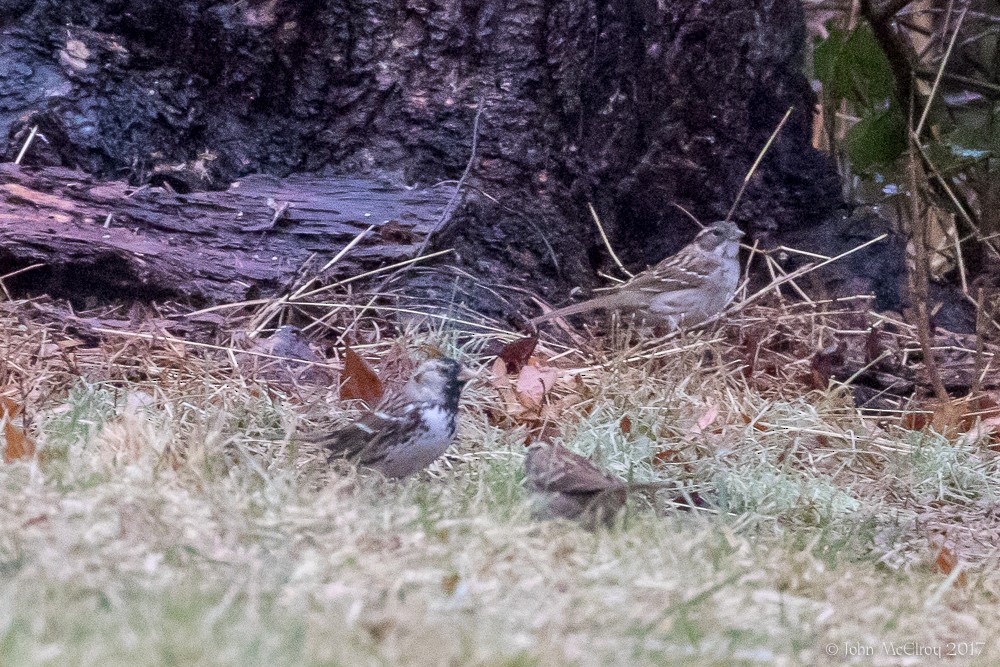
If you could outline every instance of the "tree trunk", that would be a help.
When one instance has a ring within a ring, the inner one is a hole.
[[[621,256],[637,270],[682,247],[697,231],[680,206],[707,222],[724,217],[757,153],[789,107],[794,111],[735,210],[734,220],[765,247],[791,240],[814,253],[837,254],[883,231],[883,221],[848,215],[832,165],[809,145],[813,95],[801,71],[804,24],[800,0],[620,0],[490,0],[214,1],[106,3],[93,0],[0,1],[3,41],[0,47],[0,133],[7,133],[6,157],[12,160],[35,124],[48,142],[34,141],[23,164],[76,168],[99,177],[173,186],[174,190],[217,189],[250,172],[288,176],[309,171],[362,180],[393,173],[397,182],[427,185],[459,179],[477,146],[462,204],[433,238],[435,246],[454,247],[467,300],[480,311],[503,312],[489,288],[523,287],[561,301],[575,285],[593,285],[608,259],[586,206],[593,202]],[[882,307],[899,307],[903,244],[888,240],[857,254],[824,274],[834,291],[874,290]],[[230,281],[228,290],[189,289],[182,274],[150,295],[198,293],[207,300],[243,298],[254,288],[272,292],[288,276],[271,272]],[[303,220],[292,215],[274,232],[248,232],[252,241],[234,243],[245,251],[254,244],[292,266],[302,257],[289,249]],[[340,228],[296,247],[334,252],[350,233]],[[404,288],[440,294],[441,279],[417,273]],[[416,234],[426,234],[439,198],[418,207]],[[166,222],[136,216],[140,235]],[[41,257],[7,253],[8,267]],[[356,233],[358,220],[328,219]],[[195,210],[213,200],[202,195],[187,201]],[[268,218],[258,196],[254,218]],[[196,252],[196,235],[184,252]]]

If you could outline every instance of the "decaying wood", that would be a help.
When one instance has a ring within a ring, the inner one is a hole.
[[[329,278],[343,278],[413,256],[439,220],[455,186],[413,189],[376,179],[298,176],[281,179],[258,175],[241,178],[224,191],[180,194],[157,187],[133,187],[121,181],[98,181],[80,172],[61,168],[27,169],[0,163],[0,271],[6,273],[39,262],[45,266],[17,277],[56,294],[77,295],[98,293],[111,298],[166,297],[218,303],[274,293],[291,284],[310,258],[316,271],[370,225],[376,227],[330,270]]]

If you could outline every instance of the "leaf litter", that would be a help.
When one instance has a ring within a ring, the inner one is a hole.
[[[871,522],[872,532],[862,546],[885,564],[902,569],[926,567],[946,578],[962,567],[956,585],[975,590],[1000,538],[991,505],[999,484],[992,438],[998,417],[993,397],[940,405],[887,391],[877,408],[858,409],[848,376],[885,388],[884,378],[866,376],[873,349],[871,331],[841,325],[835,312],[797,312],[798,305],[760,303],[720,329],[677,341],[646,341],[598,352],[562,347],[555,341],[507,337],[517,354],[497,355],[492,365],[476,358],[498,335],[494,332],[438,337],[434,344],[489,368],[486,380],[467,390],[457,450],[431,474],[471,474],[490,466],[517,466],[519,448],[532,437],[554,438],[627,478],[642,481],[672,480],[689,486],[686,495],[662,499],[663,506],[636,510],[651,520],[677,503],[717,515],[736,535],[756,535],[770,525],[790,534],[820,526],[849,535],[860,523]],[[75,336],[50,315],[49,320],[8,335],[5,381],[8,392],[24,398],[4,403],[9,467],[28,461],[86,469],[80,454],[96,444],[104,475],[146,466],[183,478],[199,479],[207,469],[249,470],[278,494],[277,478],[328,494],[340,506],[358,491],[358,480],[330,476],[322,456],[294,443],[296,425],[347,412],[350,401],[377,402],[384,388],[375,367],[400,383],[426,335],[362,326],[339,368],[341,383],[319,388],[318,400],[309,404],[285,402],[286,393],[232,365],[218,321],[205,321],[201,335],[174,340],[168,326],[156,337],[100,332],[97,343]],[[880,330],[878,355],[891,351],[877,370],[920,384],[910,335],[902,322]],[[7,426],[38,436],[36,451],[13,448]],[[843,360],[827,354],[817,376],[816,350],[827,350],[832,336],[845,340]],[[974,344],[956,339],[941,352],[970,362]],[[107,403],[116,417],[100,422],[79,396]],[[32,303],[7,303],[3,314],[32,314]],[[779,324],[748,342],[745,332],[763,321]],[[36,507],[34,528],[52,523],[53,511]],[[456,596],[464,584],[445,584],[443,593]],[[467,581],[444,572],[435,582]],[[941,547],[937,535],[948,533],[947,547]]]

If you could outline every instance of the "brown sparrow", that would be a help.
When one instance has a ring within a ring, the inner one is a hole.
[[[610,526],[623,508],[627,499],[628,487],[624,481],[597,468],[590,460],[554,443],[535,442],[527,448],[525,465],[528,487],[535,497],[535,517],[542,519],[566,518],[571,519],[580,519],[585,527],[594,528],[600,523]]]
[[[670,330],[697,325],[719,314],[734,297],[740,276],[739,241],[744,234],[734,223],[719,220],[698,233],[694,240],[678,252],[617,287],[611,293],[549,312],[530,321],[533,325],[548,320],[598,309],[634,311],[650,324],[666,325]]]
[[[345,428],[328,435],[312,439],[328,449],[331,458],[345,457],[364,467],[372,468],[391,478],[403,478],[424,469],[445,453],[454,438],[461,389],[469,377],[458,362],[449,358],[438,358],[425,361],[419,365],[406,385],[399,393],[386,397],[376,409]]]

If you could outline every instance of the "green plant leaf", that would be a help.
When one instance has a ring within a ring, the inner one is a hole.
[[[864,117],[848,131],[845,143],[847,154],[857,170],[867,171],[887,165],[894,161],[906,148],[906,122],[902,114],[896,107],[893,106],[885,110],[874,112]]]
[[[825,94],[835,100],[846,99],[859,109],[866,110],[882,109],[894,99],[895,81],[889,61],[875,37],[869,23],[863,22],[850,32],[836,29],[831,30],[828,37],[815,47],[813,55],[815,77],[823,84]]]

